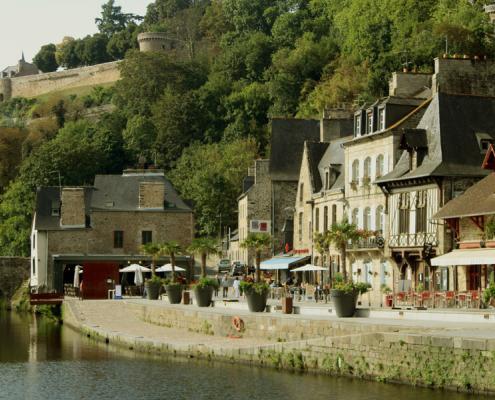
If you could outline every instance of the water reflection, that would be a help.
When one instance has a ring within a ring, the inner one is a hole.
[[[271,399],[276,400],[305,399],[386,400],[393,399],[410,400],[415,399],[448,400],[473,399],[478,397],[445,392],[435,392],[431,390],[327,377],[284,373],[268,369],[252,368],[244,366],[177,359],[158,359],[123,350],[109,349],[105,344],[97,344],[66,328],[61,327],[48,321],[14,314],[2,314],[0,318],[0,399],[135,399]]]

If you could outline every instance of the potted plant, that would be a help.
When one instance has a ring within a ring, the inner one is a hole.
[[[490,216],[492,217],[489,217],[485,224],[485,239],[486,237],[485,245],[490,248],[495,247],[495,216]]]
[[[151,269],[152,275],[151,279],[145,280],[145,287],[147,298],[151,300],[156,300],[159,298],[160,290],[162,286],[162,281],[156,274],[156,263],[159,258],[163,252],[162,246],[159,244],[151,242],[141,246],[141,251],[145,254],[151,256]]]
[[[202,277],[198,282],[193,288],[194,293],[196,300],[196,304],[200,307],[207,307],[211,305],[214,290],[218,288],[219,286],[217,279]]]
[[[269,287],[266,283],[261,281],[260,265],[261,261],[261,252],[271,248],[272,241],[270,235],[265,233],[250,233],[245,240],[241,243],[241,247],[250,249],[255,251],[256,265],[256,277],[255,282],[243,281],[240,285],[241,290],[245,293],[247,299],[249,310],[253,312],[261,312],[265,310],[268,295],[269,291]]]
[[[209,254],[218,254],[218,243],[216,239],[208,238],[198,238],[194,239],[188,249],[189,252],[194,253],[199,253],[201,256],[201,278],[197,285],[195,285],[193,289],[197,305],[200,307],[208,307],[211,303],[213,295],[214,289],[218,287],[218,280],[206,278],[206,261]]]
[[[488,286],[483,293],[483,301],[485,305],[486,306],[490,305],[491,307],[495,307],[495,284],[493,275],[493,271],[490,277],[490,281]]]
[[[391,294],[392,291],[390,287],[389,287],[384,283],[383,283],[380,288],[381,292],[384,294],[385,298],[385,305],[388,307],[392,307],[393,305],[393,297]]]
[[[182,250],[179,244],[175,241],[169,241],[161,244],[162,254],[169,255],[172,268],[172,274],[171,279],[166,281],[165,287],[170,304],[180,304],[182,299],[183,287],[181,283],[176,282],[175,271],[175,256],[181,252]]]
[[[357,191],[358,185],[358,181],[354,180],[353,179],[350,183],[350,186],[353,191]]]
[[[240,287],[244,294],[245,293],[248,305],[249,311],[254,312],[261,312],[265,311],[266,307],[269,290],[269,285],[264,282],[242,281],[241,280]]]
[[[359,294],[366,293],[369,288],[369,285],[365,283],[355,283],[344,279],[343,275],[339,274],[336,274],[330,294],[336,313],[338,317],[352,317],[356,310],[356,303]]]

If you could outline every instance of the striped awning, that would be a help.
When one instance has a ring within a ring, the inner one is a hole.
[[[271,259],[267,260],[261,262],[260,267],[261,270],[280,270],[289,269],[290,265],[311,258],[308,256],[304,256],[300,257],[275,257]]]
[[[488,265],[495,264],[495,248],[486,249],[485,247],[480,249],[459,249],[431,259],[431,265],[436,266],[452,266],[475,265]]]

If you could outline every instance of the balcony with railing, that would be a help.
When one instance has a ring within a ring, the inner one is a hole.
[[[384,246],[384,241],[383,237],[379,236],[369,236],[371,237],[361,238],[355,241],[350,241],[347,247],[347,251],[364,251],[372,249],[375,250],[381,250]]]
[[[422,233],[407,234],[391,235],[389,239],[389,247],[422,247],[427,244],[435,246],[438,244],[438,237],[436,233],[428,233],[420,232]]]

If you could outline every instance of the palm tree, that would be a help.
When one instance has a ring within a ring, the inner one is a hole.
[[[152,276],[156,276],[156,263],[160,257],[163,253],[163,250],[161,244],[149,242],[141,246],[141,252],[151,257],[152,265],[151,263]]]
[[[345,217],[340,223],[336,223],[332,225],[330,230],[326,232],[326,236],[329,244],[331,243],[340,250],[341,262],[341,266],[343,274],[344,280],[347,280],[346,261],[346,251],[348,243],[357,240],[363,236],[363,231],[358,229],[356,225],[351,223]]]
[[[241,247],[253,250],[255,251],[256,263],[256,282],[260,282],[261,278],[260,273],[260,269],[261,255],[262,251],[266,250],[271,248],[272,239],[270,235],[266,233],[249,233],[246,239],[241,243]]]
[[[323,261],[324,255],[328,252],[330,243],[326,231],[325,233],[315,232],[314,235],[314,244],[316,249],[321,256],[322,260],[322,267],[323,265]],[[331,263],[329,263],[329,280],[331,281],[332,277],[331,268]]]
[[[171,264],[172,268],[172,282],[175,282],[175,256],[181,253],[182,249],[180,245],[177,241],[166,241],[168,242],[164,242],[161,246],[162,254],[167,255],[170,257]]]
[[[206,277],[206,262],[208,255],[213,254],[218,254],[219,250],[218,247],[218,240],[211,238],[206,237],[202,238],[195,238],[190,245],[187,250],[191,253],[197,253],[201,254],[201,276],[202,278]]]

